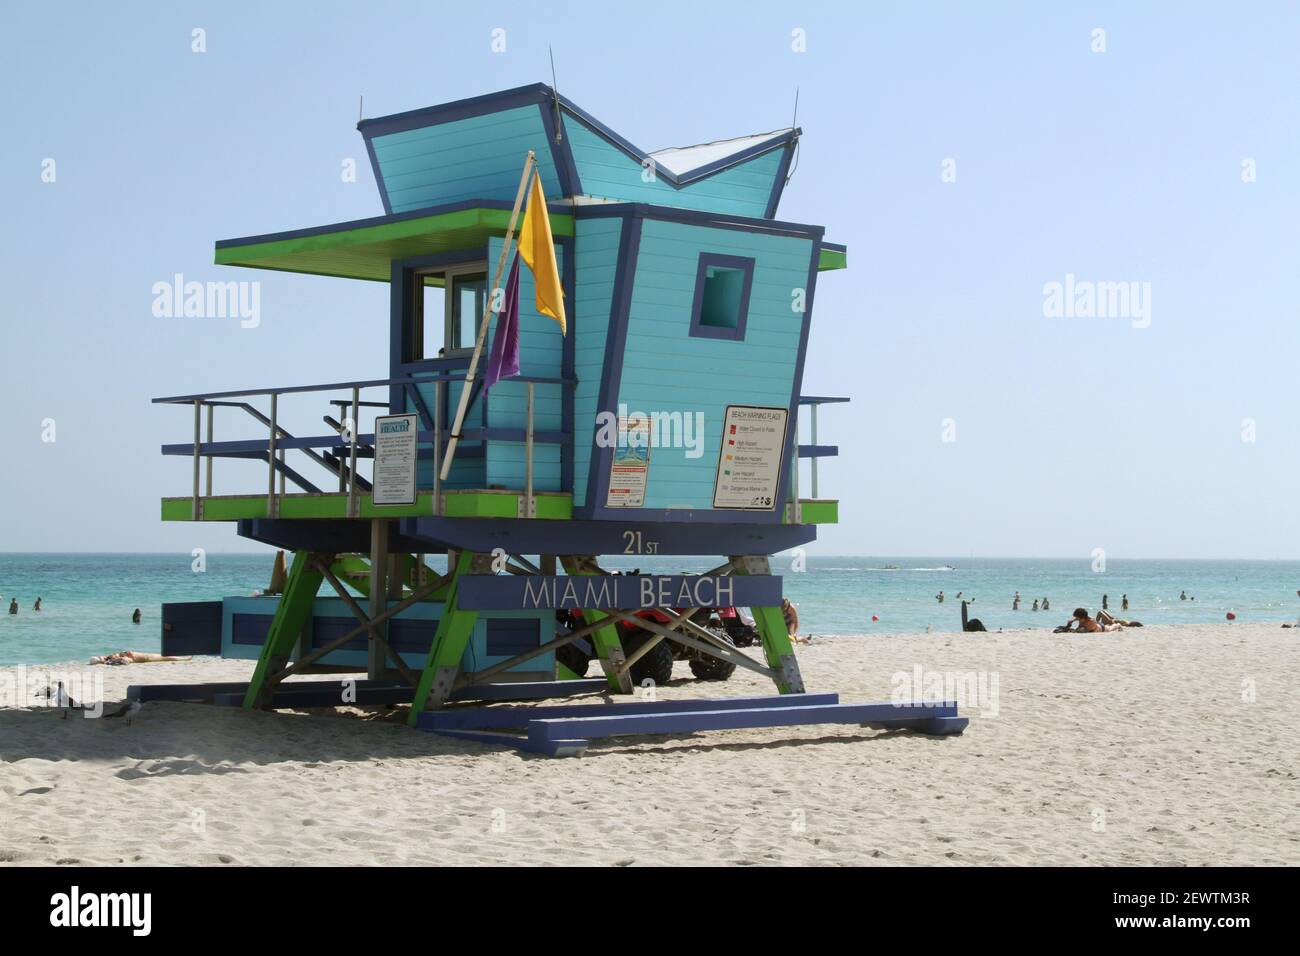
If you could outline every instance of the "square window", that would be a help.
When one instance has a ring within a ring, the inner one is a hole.
[[[741,257],[702,253],[698,265],[690,332],[691,336],[743,340],[753,276],[754,259]]]

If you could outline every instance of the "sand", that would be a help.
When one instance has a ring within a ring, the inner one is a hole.
[[[415,731],[379,710],[258,713],[196,704],[148,703],[130,720],[88,720],[36,707],[0,708],[0,863],[17,864],[391,865],[396,864],[863,864],[1294,865],[1300,863],[1300,702],[1300,632],[1266,624],[1154,626],[1115,635],[1057,637],[1043,631],[821,638],[799,652],[809,690],[838,690],[843,700],[889,700],[898,673],[984,674],[964,695],[971,726],[962,737],[937,738],[836,726],[719,732],[680,738],[623,738],[599,742],[581,759],[549,759]],[[247,679],[249,663],[202,659],[190,663],[102,668],[108,700],[123,700],[127,683]],[[696,683],[681,663],[661,698],[770,693],[770,684],[742,670],[726,685]]]

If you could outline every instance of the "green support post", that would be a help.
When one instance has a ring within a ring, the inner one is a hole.
[[[270,697],[269,678],[283,669],[311,613],[312,605],[324,576],[313,567],[313,558],[320,557],[328,564],[333,558],[329,555],[315,555],[303,550],[295,553],[279,602],[243,703],[245,710],[260,706]]]
[[[452,578],[445,590],[445,606],[414,696],[408,722],[412,726],[416,725],[419,716],[428,706],[439,707],[447,700],[454,688],[464,654],[478,619],[478,611],[459,608],[457,598],[459,579],[473,569],[476,555],[469,552],[460,552],[456,559]]]
[[[780,694],[801,693],[805,690],[785,621],[783,609],[778,607],[752,607],[751,611],[761,638],[767,664],[780,675],[775,681]],[[734,574],[741,575],[770,574],[770,563],[766,557],[731,556],[735,567]]]
[[[626,658],[616,627],[612,624],[594,631],[590,638],[612,693],[633,694],[633,686],[630,673],[620,671]],[[593,575],[601,573],[594,557],[582,556],[562,556],[560,560],[566,573],[570,575]],[[589,625],[608,613],[600,610],[583,610],[584,619]]]

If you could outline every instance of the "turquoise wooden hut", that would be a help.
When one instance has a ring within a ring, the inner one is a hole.
[[[547,85],[539,84],[359,122],[385,212],[374,218],[217,242],[216,263],[390,284],[388,374],[357,381],[172,396],[155,401],[193,407],[193,440],[162,449],[193,460],[191,494],[163,500],[164,520],[237,521],[239,534],[294,553],[282,594],[168,608],[167,648],[258,658],[255,677],[238,695],[245,706],[263,706],[307,689],[283,681],[294,674],[365,667],[374,693],[412,701],[411,723],[453,701],[506,684],[542,695],[592,683],[563,664],[562,649],[585,645],[604,671],[597,685],[628,693],[635,667],[659,644],[763,673],[784,695],[805,690],[781,612],[780,578],[772,575],[768,556],[815,539],[817,524],[836,521],[838,503],[817,493],[817,458],[836,453],[816,439],[816,407],[832,398],[805,395],[803,379],[819,273],[845,267],[845,248],[825,240],[822,227],[778,218],[778,208],[801,131],[790,128],[692,146],[645,152]],[[513,231],[521,168],[531,152],[544,190],[568,314],[568,331],[534,309],[533,275],[521,272],[520,374],[485,390],[469,373],[482,321],[494,327],[498,264]],[[717,567],[705,575],[605,575],[601,555],[716,555]],[[715,607],[751,606],[763,651],[755,660],[702,622]],[[266,487],[215,494],[211,462],[225,456],[266,462]],[[279,404],[306,394],[323,407],[326,434],[293,436],[279,423]],[[214,433],[214,409],[231,407],[267,428],[261,441],[220,441]],[[466,413],[448,466],[456,409],[467,386]],[[800,406],[811,406],[812,438],[797,437]],[[812,457],[810,493],[800,490],[798,459]],[[432,554],[448,554],[446,574],[426,564]],[[368,434],[358,424],[377,405],[377,426]]]

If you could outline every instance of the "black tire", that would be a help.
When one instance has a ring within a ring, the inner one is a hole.
[[[587,673],[590,663],[590,658],[576,642],[562,646],[555,651],[556,660],[572,671],[580,677],[584,677]]]
[[[635,685],[641,686],[649,679],[655,686],[666,686],[672,678],[674,658],[674,651],[669,641],[665,637],[632,665],[630,675]],[[629,635],[623,635],[622,642],[625,655],[630,656],[653,636],[644,631],[637,631]]]
[[[697,679],[707,681],[727,681],[734,673],[738,665],[696,651],[689,661],[689,666],[692,673]],[[734,641],[726,634],[715,630],[714,633],[726,643],[734,646]]]

